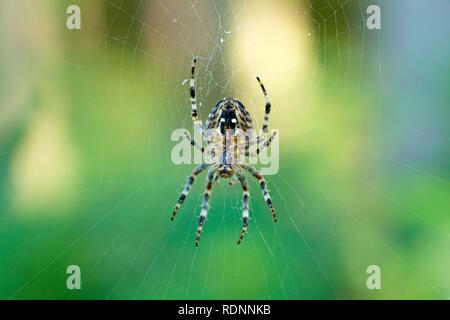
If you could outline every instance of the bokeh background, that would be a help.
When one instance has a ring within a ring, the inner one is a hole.
[[[450,295],[450,93],[450,26],[448,1],[367,1],[321,0],[299,1],[227,1],[61,0],[55,1],[9,0],[0,4],[0,299],[214,299],[233,298],[264,299],[448,299]],[[197,90],[203,119],[217,100],[227,95],[240,98],[260,126],[265,102],[253,76],[261,75],[272,101],[271,127],[280,129],[280,172],[267,178],[280,221],[274,226],[256,182],[251,180],[251,224],[242,246],[235,245],[241,228],[241,188],[223,181],[214,187],[209,215],[199,247],[194,248],[194,238],[204,184],[203,177],[197,182],[174,223],[170,221],[170,213],[193,166],[172,164],[170,133],[177,128],[192,129],[187,83],[191,58],[198,55]],[[66,29],[66,7],[72,3],[81,6],[82,30]],[[73,264],[81,267],[82,290],[71,291],[66,288],[66,267]],[[382,30],[366,29],[367,8],[371,3],[381,6]],[[367,266],[380,265],[382,290],[367,290]]]

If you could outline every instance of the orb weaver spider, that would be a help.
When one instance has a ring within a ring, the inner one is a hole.
[[[194,75],[197,59],[195,58],[191,65],[191,75],[189,85],[191,108],[191,114],[194,127],[201,135],[207,146],[212,146],[211,153],[215,156],[213,162],[203,162],[192,171],[172,213],[171,220],[174,220],[180,207],[188,195],[197,176],[208,167],[207,180],[194,245],[198,246],[199,241],[208,212],[212,186],[220,178],[232,178],[228,184],[232,185],[239,181],[242,187],[243,193],[242,217],[243,225],[237,244],[240,244],[244,237],[248,227],[249,217],[249,186],[242,171],[246,171],[258,180],[265,201],[271,211],[273,220],[277,223],[277,218],[264,176],[252,165],[241,163],[237,160],[239,155],[250,156],[248,139],[242,148],[242,142],[238,140],[239,132],[244,133],[253,128],[251,116],[240,101],[234,98],[225,98],[219,101],[212,109],[205,124],[198,118]],[[269,117],[271,106],[266,90],[259,77],[256,77],[265,98],[265,112],[262,130],[263,137],[257,136],[257,147],[254,153],[259,154],[261,150],[269,146],[275,136],[276,132],[267,139],[268,133]],[[186,135],[192,145],[204,153],[205,149],[187,134]],[[259,141],[264,141],[260,147]]]

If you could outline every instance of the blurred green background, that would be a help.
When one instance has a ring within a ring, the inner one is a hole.
[[[448,1],[375,1],[381,8],[382,30],[366,29],[367,7],[372,1],[317,0],[313,1],[214,1],[72,0],[56,1],[7,0],[0,3],[0,299],[212,299],[235,298],[258,299],[356,299],[427,298],[448,299],[450,295],[450,94],[450,29]],[[251,182],[251,220],[247,236],[240,246],[235,245],[241,228],[241,188],[222,181],[213,188],[211,207],[199,247],[193,246],[204,183],[201,176],[173,223],[169,217],[193,165],[174,165],[170,160],[172,130],[180,128],[192,129],[187,83],[191,59],[198,55],[197,90],[203,120],[216,101],[225,96],[237,97],[244,103],[260,128],[265,102],[253,76],[261,75],[272,101],[271,127],[280,129],[280,171],[267,179],[280,222],[274,226],[256,181]],[[72,3],[81,7],[82,30],[66,29],[66,7]],[[68,291],[66,267],[73,264],[81,267],[82,290]],[[382,290],[369,290],[366,286],[368,265],[380,265]]]

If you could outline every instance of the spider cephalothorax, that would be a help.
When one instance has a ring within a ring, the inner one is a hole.
[[[197,176],[208,167],[207,179],[195,242],[197,247],[200,238],[209,208],[209,201],[213,184],[220,178],[231,178],[230,185],[240,181],[243,191],[243,205],[242,210],[243,228],[237,244],[242,241],[248,227],[249,213],[249,187],[243,172],[247,171],[258,180],[265,200],[271,211],[273,219],[277,221],[272,202],[267,189],[267,184],[262,174],[254,167],[245,163],[242,159],[259,153],[264,148],[269,146],[275,135],[268,137],[268,125],[271,106],[264,86],[258,77],[256,77],[262,89],[265,99],[265,113],[262,131],[264,136],[255,138],[257,142],[256,150],[250,152],[250,142],[247,134],[253,127],[251,116],[239,100],[232,98],[225,98],[219,101],[212,109],[205,124],[198,118],[194,75],[196,59],[192,62],[190,85],[191,114],[195,130],[198,130],[206,144],[207,149],[203,148],[198,142],[188,137],[192,145],[196,147],[203,153],[207,151],[212,156],[210,161],[204,162],[197,166],[189,177],[182,193],[172,214],[173,221],[179,208],[187,196]]]

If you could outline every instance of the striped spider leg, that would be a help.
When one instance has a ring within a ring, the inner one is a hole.
[[[252,141],[248,140],[246,142],[246,150],[245,154],[248,156],[258,154],[265,148],[269,146],[275,137],[278,132],[274,132],[270,137],[268,137],[269,117],[271,109],[271,104],[266,90],[264,85],[258,76],[256,78],[260,86],[264,96],[265,100],[265,111],[263,125],[262,130],[263,134],[262,136],[258,136],[254,139]],[[254,153],[250,153],[249,148],[256,143],[257,147]],[[260,146],[260,141],[263,141],[261,145]]]
[[[191,107],[191,115],[194,127],[194,130],[198,131],[202,136],[207,143],[209,143],[208,132],[205,131],[203,123],[199,118],[198,114],[197,105],[195,85],[195,70],[197,59],[198,58],[194,58],[191,65],[191,75],[189,83],[189,88]]]
[[[195,178],[204,170],[209,167],[209,164],[203,163],[199,165],[192,171],[192,172],[190,176],[189,176],[185,186],[172,213],[171,219],[172,221],[174,220],[179,209],[182,204],[188,195],[194,182],[195,182]]]
[[[257,169],[250,165],[241,164],[240,167],[247,171],[248,172],[255,177],[258,181],[264,197],[264,199],[268,206],[271,211],[272,217],[275,223],[277,222],[277,218],[273,204],[267,188],[267,184],[265,179],[264,177]]]
[[[207,181],[204,194],[203,197],[203,201],[200,214],[199,221],[198,229],[197,230],[195,240],[195,246],[198,246],[201,234],[203,230],[203,226],[206,220],[207,215],[209,208],[209,202],[211,194],[211,191],[213,184],[217,179],[216,180],[217,174],[217,166],[214,166],[209,169],[207,177]]]
[[[236,175],[241,184],[243,191],[242,212],[242,219],[243,225],[241,233],[239,238],[237,242],[237,245],[241,243],[244,237],[248,227],[249,213],[249,198],[250,196],[249,191],[249,187],[245,177],[239,169],[236,173]]]
[[[263,134],[267,135],[268,131],[269,121],[269,117],[271,109],[271,104],[265,88],[259,77],[256,77],[257,80],[263,92],[263,94],[265,98],[265,112],[263,126],[262,128]]]

